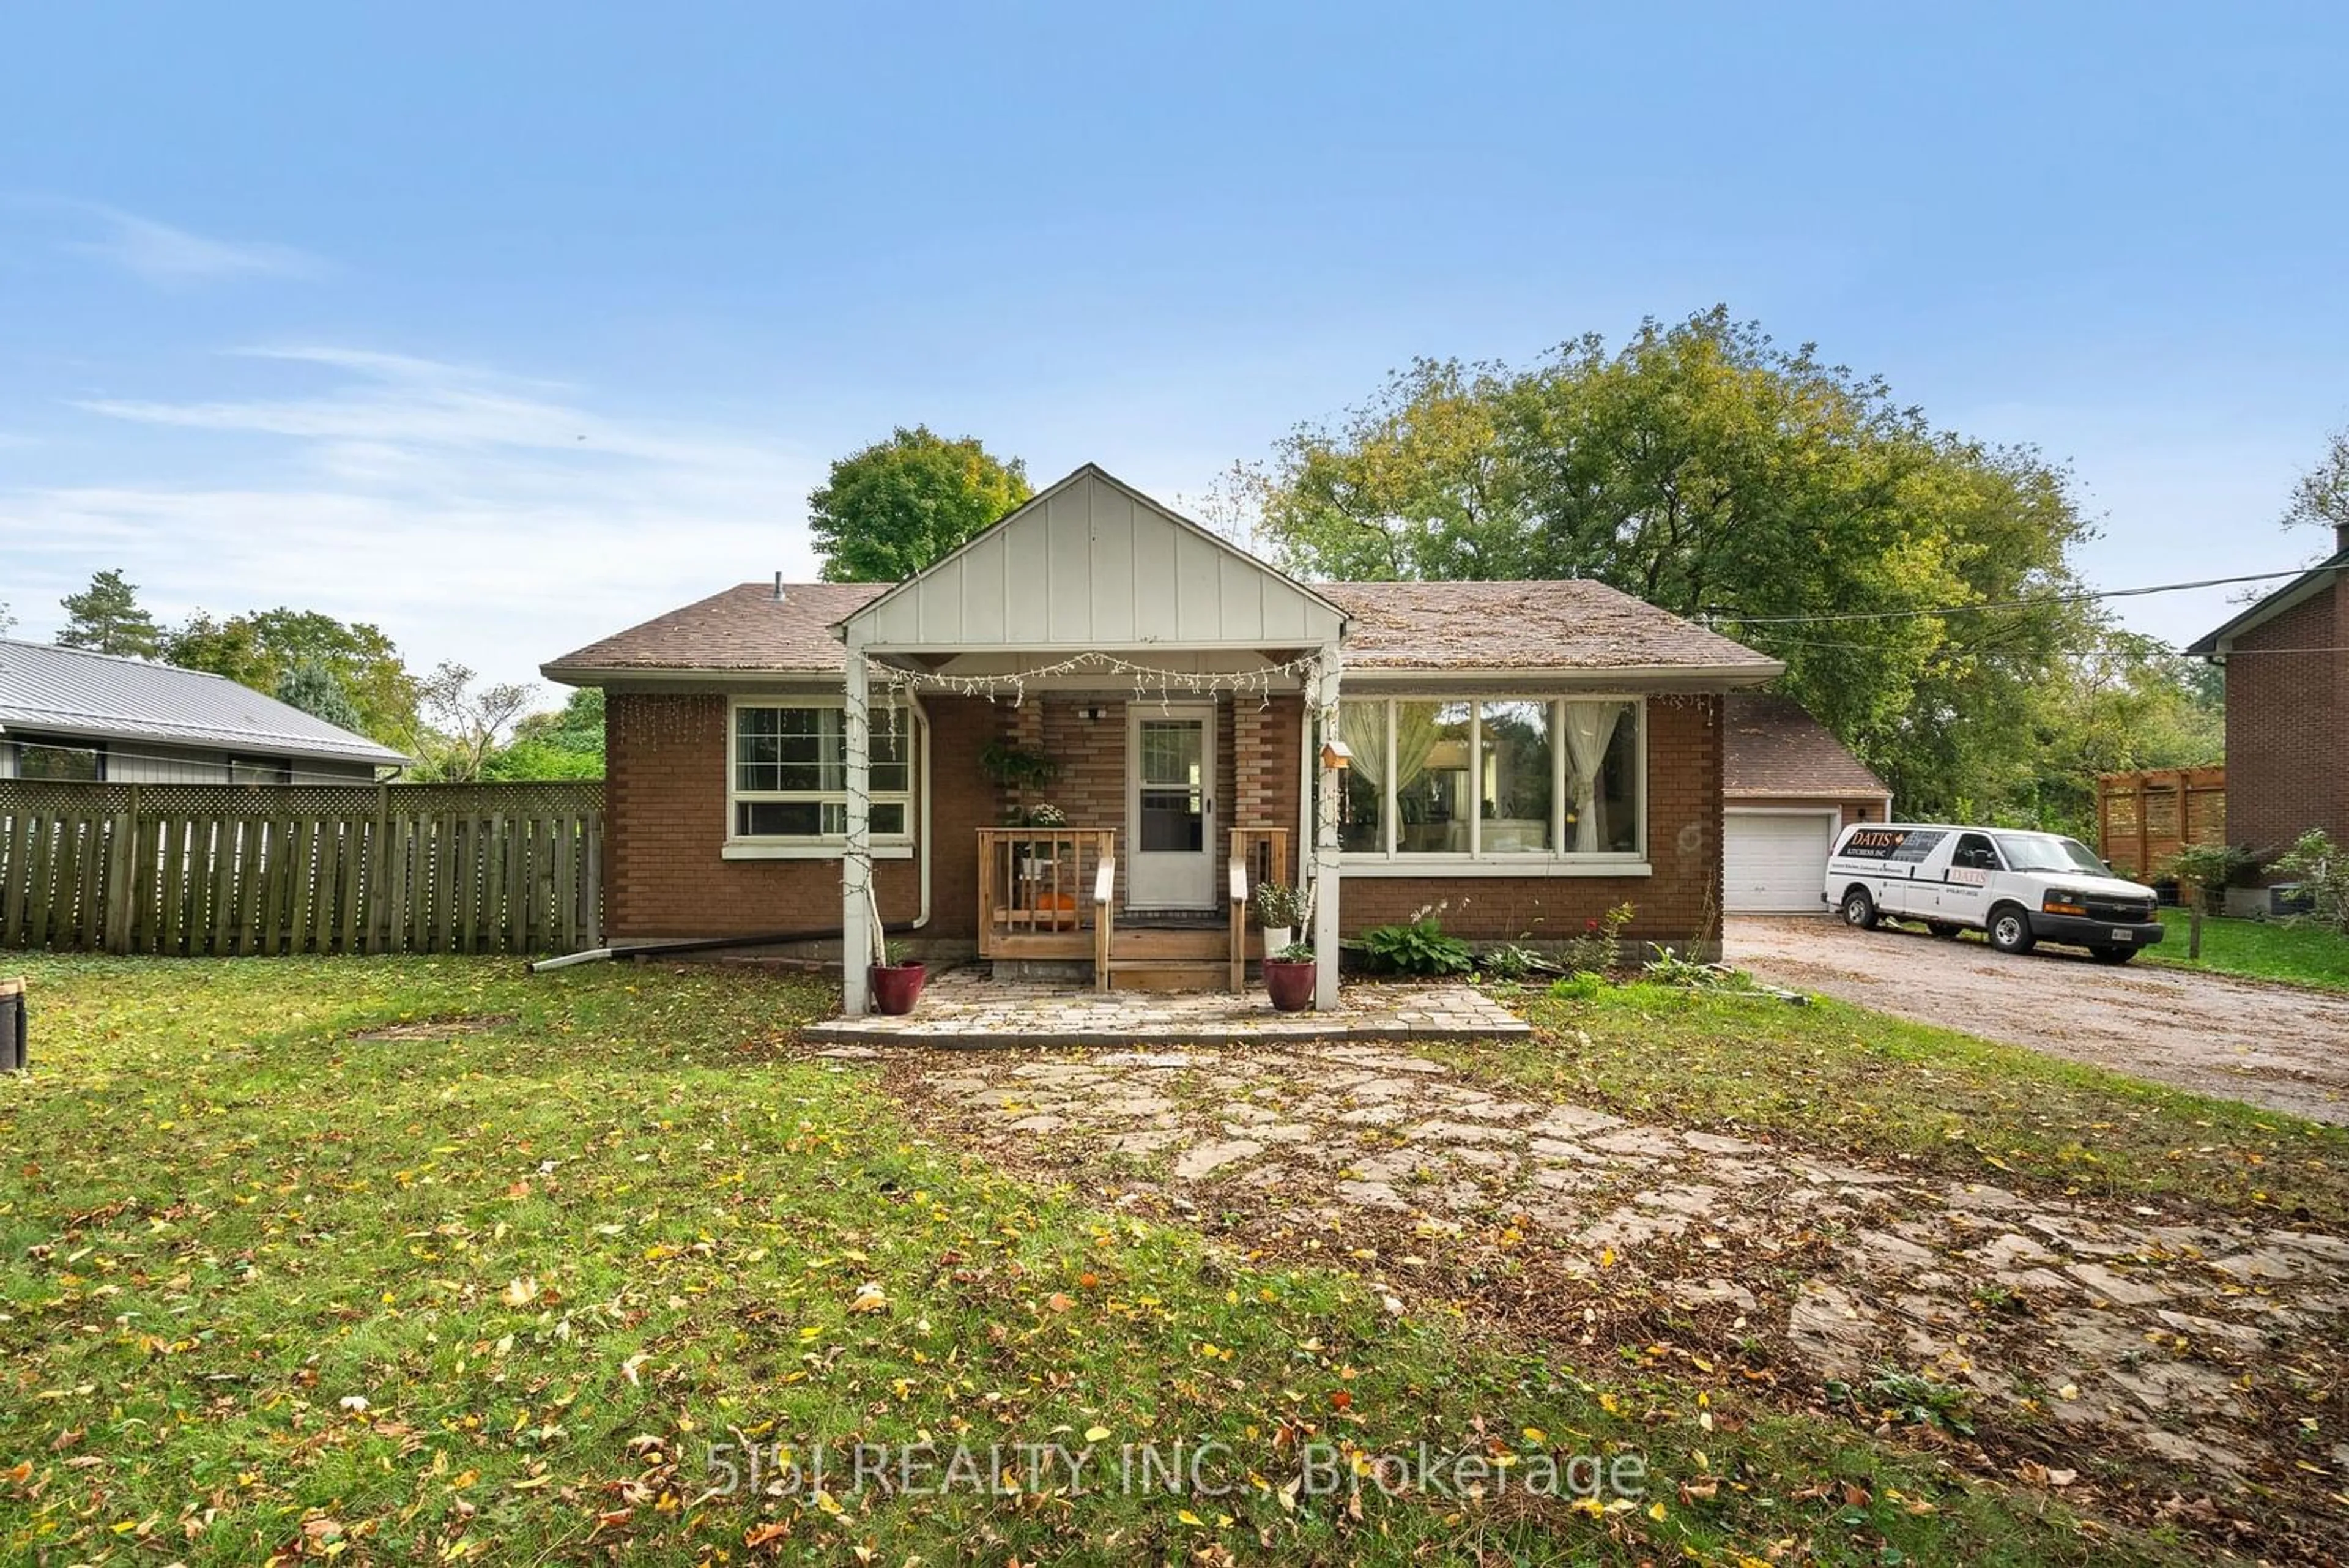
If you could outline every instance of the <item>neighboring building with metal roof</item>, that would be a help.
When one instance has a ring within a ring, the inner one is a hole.
[[[173,784],[374,783],[382,770],[404,767],[410,760],[402,753],[215,674],[47,644],[0,639],[0,777]]]

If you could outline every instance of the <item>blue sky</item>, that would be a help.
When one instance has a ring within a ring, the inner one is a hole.
[[[830,458],[915,421],[1022,456],[1040,483],[1091,459],[1157,494],[1190,499],[1296,422],[1335,413],[1413,354],[1513,358],[1716,303],[1890,383],[1942,425],[2068,458],[2106,535],[2081,560],[2103,587],[2294,566],[2320,543],[2274,527],[2292,477],[2349,417],[2349,205],[2341,201],[2349,19],[2315,6],[1813,7],[599,5],[37,6],[14,12],[0,60],[0,591],[28,636],[53,630],[57,598],[100,566],[123,566],[163,616],[291,604],[381,623],[418,664],[454,656],[501,677],[727,583],[810,568],[803,500]],[[2228,613],[2220,592],[2123,602],[2130,624],[2182,640]]]

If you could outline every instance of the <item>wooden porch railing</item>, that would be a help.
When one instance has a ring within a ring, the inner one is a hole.
[[[1094,959],[1102,976],[1107,975],[1116,859],[1116,832],[1112,829],[1010,827],[978,829],[978,927],[980,956],[989,958]]]
[[[1288,829],[1281,827],[1257,828],[1236,827],[1230,831],[1230,851],[1227,867],[1227,894],[1229,904],[1229,989],[1236,992],[1245,990],[1249,898],[1255,884],[1264,881],[1291,882]]]

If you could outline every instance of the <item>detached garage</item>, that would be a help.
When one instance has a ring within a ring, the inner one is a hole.
[[[1723,900],[1729,913],[1825,913],[1821,892],[1826,859],[1836,833],[1848,823],[1889,820],[1892,798],[1882,782],[1793,700],[1774,695],[1731,693],[1724,700]]]

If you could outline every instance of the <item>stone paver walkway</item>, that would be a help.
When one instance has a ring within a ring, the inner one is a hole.
[[[2190,1490],[2259,1481],[2338,1491],[2349,1483],[2349,1445],[2310,1439],[2308,1399],[2337,1377],[2349,1296],[2349,1242],[2333,1236],[2081,1199],[2055,1199],[1892,1168],[1859,1168],[1715,1134],[1629,1123],[1590,1107],[1512,1097],[1394,1044],[1304,1042],[1241,1052],[1151,1048],[968,1057],[847,1044],[825,1054],[883,1064],[937,1127],[959,1126],[994,1158],[1061,1167],[1112,1201],[1159,1200],[1180,1210],[1238,1216],[1250,1245],[1342,1233],[1341,1249],[1400,1235],[1402,1243],[1368,1254],[1383,1287],[1429,1305],[1512,1275],[1552,1324],[1619,1319],[1644,1344],[1660,1314],[1733,1356],[1756,1337],[1778,1345],[1817,1382],[1841,1381],[1871,1409],[1900,1404],[1889,1375],[1920,1375],[1950,1386],[1979,1421],[2042,1433],[2047,1447],[2092,1454],[2105,1442],[2174,1466]],[[1129,1004],[1179,1015],[1172,998],[1143,998]]]
[[[1471,986],[1347,983],[1335,1012],[1278,1012],[1261,988],[1246,992],[1102,992],[1073,985],[995,981],[975,965],[933,975],[912,1015],[835,1019],[809,1027],[804,1037],[823,1044],[905,1044],[951,1047],[1145,1044],[1224,1045],[1281,1042],[1506,1038],[1529,1034],[1526,1023]]]

